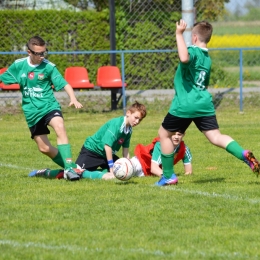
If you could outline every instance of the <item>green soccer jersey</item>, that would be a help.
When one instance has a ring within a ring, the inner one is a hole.
[[[152,161],[159,165],[162,165],[161,156],[161,147],[160,142],[156,142],[156,143],[153,150],[152,155]],[[183,159],[182,157],[183,164],[190,164],[192,160],[192,155],[189,148],[185,144],[185,153]],[[180,145],[179,145],[175,148],[174,153],[174,159],[180,148]]]
[[[132,127],[126,127],[125,121],[125,117],[121,116],[110,120],[99,129],[94,135],[89,137],[85,140],[84,147],[89,150],[94,152],[105,158],[106,158],[106,154],[104,148],[105,144],[112,148],[113,155],[117,153],[121,147],[128,148],[129,148],[130,144],[130,140],[132,133]]]
[[[174,79],[174,83],[175,95],[171,104],[169,111],[172,115],[184,118],[191,118],[205,116],[210,116],[215,115],[215,111],[214,106],[211,95],[208,91],[207,88],[209,84],[211,65],[211,59],[208,54],[208,49],[204,48],[200,48],[194,45],[188,47],[189,59],[189,63],[179,63]]]
[[[31,127],[37,123],[42,117],[53,110],[57,109],[60,110],[60,106],[55,97],[53,92],[52,85],[53,85],[55,90],[57,91],[65,87],[67,83],[54,64],[49,61],[45,59],[38,65],[32,65],[30,62],[30,57],[20,59],[16,60],[8,69],[7,71],[0,76],[0,80],[4,82],[6,85],[16,83],[20,84],[20,90],[22,94],[22,107],[28,126]]]

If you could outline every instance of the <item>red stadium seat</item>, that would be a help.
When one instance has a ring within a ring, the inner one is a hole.
[[[122,88],[123,85],[120,71],[118,67],[114,66],[103,66],[99,68],[98,67],[97,76],[97,86],[101,87],[101,89],[104,88],[109,88],[107,89],[116,88]],[[125,82],[124,84],[125,88],[127,85]]]
[[[17,84],[5,85],[2,81],[0,84],[0,89],[3,90],[8,90],[6,91],[11,90],[20,90],[20,88],[19,84]],[[0,74],[3,74],[7,69],[8,68],[0,68]]]
[[[94,88],[94,84],[90,83],[87,69],[84,67],[70,67],[66,68],[64,76],[65,80],[71,85],[73,89],[92,89]]]

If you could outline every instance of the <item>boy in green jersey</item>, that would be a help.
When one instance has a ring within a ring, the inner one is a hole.
[[[180,20],[176,25],[176,37],[178,53],[180,61],[174,79],[175,96],[172,102],[169,110],[159,130],[160,141],[161,145],[161,156],[163,168],[163,177],[155,184],[161,186],[174,184],[175,175],[173,171],[173,161],[174,149],[171,138],[174,132],[179,131],[184,133],[192,121],[197,127],[206,137],[212,144],[224,149],[237,158],[243,161],[258,175],[260,171],[260,167],[259,163],[254,156],[252,152],[245,150],[235,141],[229,136],[221,134],[217,121],[211,94],[206,90],[209,84],[211,65],[211,60],[208,54],[207,44],[210,40],[213,30],[212,25],[204,21],[194,24],[192,31],[192,46],[187,48],[184,39],[183,34],[187,25],[184,20]]]
[[[134,170],[133,176],[139,177],[150,176],[162,177],[161,156],[161,150],[159,137],[155,137],[150,144],[146,145],[141,144],[137,144],[134,150],[134,155],[130,160],[133,166]],[[192,174],[192,155],[188,147],[183,140],[184,134],[179,132],[175,132],[172,137],[172,141],[174,146],[174,165],[182,160],[186,176]],[[77,171],[82,178],[97,179],[110,180],[116,177],[105,169],[102,171],[98,170],[94,171],[82,170],[78,167]],[[31,177],[41,177],[63,179],[64,169],[52,170],[46,168],[46,169],[32,171],[29,175]],[[175,181],[178,182],[177,175]]]
[[[137,102],[137,101],[128,108],[125,116],[121,116],[110,120],[102,126],[99,129],[94,135],[87,137],[82,147],[79,155],[76,161],[78,168],[76,171],[84,178],[99,179],[110,179],[114,178],[113,172],[112,170],[114,162],[119,158],[116,154],[122,146],[122,153],[123,157],[129,158],[129,149],[132,132],[132,128],[138,125],[146,115],[146,109],[144,105]],[[55,177],[62,176],[62,170],[58,170],[42,169],[43,170],[34,171],[29,174],[29,176]]]
[[[130,141],[132,133],[132,128],[138,125],[146,115],[146,109],[144,105],[139,103],[137,101],[128,108],[125,116],[118,117],[110,120],[102,126],[99,129],[95,134],[87,138],[86,139],[83,145],[79,155],[75,163],[82,168],[90,171],[94,171],[101,167],[102,170],[106,169],[113,176],[112,170],[114,162],[119,158],[116,154],[122,146],[122,156],[128,158],[129,158],[129,151]]]
[[[17,83],[20,85],[20,90],[22,94],[22,108],[29,128],[31,133],[31,137],[36,143],[40,152],[48,156],[58,165],[65,169],[65,178],[72,180],[77,180],[80,178],[73,169],[77,166],[72,161],[71,149],[65,129],[61,108],[54,95],[53,90],[59,91],[64,88],[70,99],[69,107],[73,105],[77,108],[82,108],[82,104],[78,102],[74,94],[72,87],[67,83],[54,64],[44,58],[48,52],[45,41],[40,36],[34,36],[29,40],[27,45],[28,51],[28,57],[16,60],[8,69],[7,71],[0,76],[0,82],[3,82],[7,85]],[[52,146],[47,136],[50,132],[47,126],[49,126],[53,128],[57,136],[57,148]]]

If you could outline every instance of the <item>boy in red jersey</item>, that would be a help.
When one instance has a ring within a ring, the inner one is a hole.
[[[135,170],[135,176],[141,177],[144,176],[156,176],[161,177],[163,172],[162,170],[161,151],[161,147],[159,137],[155,137],[151,144],[145,146],[141,144],[139,144],[135,147],[134,156],[131,160]],[[192,174],[192,165],[191,163],[192,159],[192,155],[189,148],[185,144],[183,140],[184,134],[180,132],[175,132],[172,137],[172,142],[174,146],[174,155],[173,164],[175,164],[182,159],[183,162],[185,174],[186,175]],[[175,185],[178,181],[177,177],[175,174]]]

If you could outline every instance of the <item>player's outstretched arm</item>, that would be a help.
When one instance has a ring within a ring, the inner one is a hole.
[[[106,155],[107,160],[110,170],[111,173],[113,173],[113,163],[114,165],[113,159],[112,148],[110,146],[106,145],[104,147]]]
[[[129,159],[130,157],[129,152],[129,148],[123,148],[122,151],[122,156]]]
[[[84,106],[79,102],[78,102],[76,98],[72,87],[68,84],[64,87],[64,88],[68,95],[70,99],[69,107],[70,106],[74,105],[76,109],[77,108],[81,108]]]
[[[151,162],[151,173],[156,176],[161,177],[163,172],[162,171],[162,170],[157,163],[156,163],[152,161]]]
[[[192,165],[190,162],[189,164],[185,164],[184,167],[185,175],[189,175],[192,174]]]
[[[187,23],[183,20],[182,19],[178,22],[176,22],[176,38],[178,53],[180,60],[183,63],[187,63],[189,60],[189,56],[186,44],[184,39],[183,34],[187,26]]]

